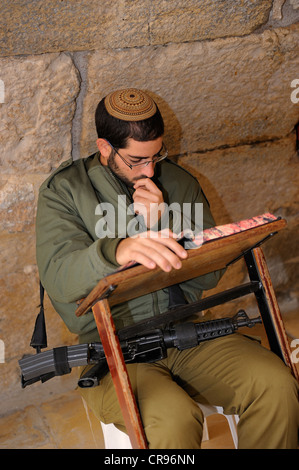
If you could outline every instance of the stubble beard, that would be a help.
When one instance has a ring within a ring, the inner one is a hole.
[[[148,177],[144,175],[141,175],[130,180],[125,176],[115,161],[114,157],[115,156],[111,154],[108,158],[107,164],[109,168],[115,176],[128,186],[132,188],[139,179],[146,178]]]

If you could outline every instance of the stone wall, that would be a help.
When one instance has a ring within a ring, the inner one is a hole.
[[[76,386],[76,373],[21,390],[17,360],[25,353],[31,353],[29,345],[39,302],[38,279],[35,257],[34,219],[39,185],[58,164],[72,155],[74,159],[86,156],[95,150],[94,110],[98,102],[107,92],[120,87],[133,86],[148,90],[158,102],[166,122],[166,143],[172,157],[198,177],[207,195],[218,225],[270,211],[287,219],[289,227],[264,247],[283,315],[298,310],[298,194],[299,180],[295,128],[299,118],[299,72],[299,1],[245,0],[118,0],[114,2],[90,0],[42,0],[15,2],[3,0],[1,4],[0,29],[0,169],[1,252],[0,337],[5,346],[5,362],[0,364],[1,401],[0,414],[33,402],[39,402]],[[76,339],[67,330],[46,299],[46,310],[49,347],[75,343]],[[246,279],[245,266],[237,264],[221,282],[221,288],[229,286],[232,280],[239,283]],[[250,312],[255,308],[246,299]]]

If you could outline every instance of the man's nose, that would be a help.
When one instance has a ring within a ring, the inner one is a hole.
[[[146,177],[150,178],[154,176],[154,172],[155,164],[154,162],[151,162],[143,168],[143,173]]]

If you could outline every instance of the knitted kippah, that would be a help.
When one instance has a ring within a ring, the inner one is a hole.
[[[138,121],[146,119],[154,115],[157,109],[155,103],[152,98],[141,90],[131,88],[129,89],[124,89],[115,91],[107,95],[104,101],[107,112],[112,116],[125,121]]]

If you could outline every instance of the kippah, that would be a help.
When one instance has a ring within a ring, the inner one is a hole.
[[[115,91],[107,95],[104,101],[107,112],[112,116],[125,121],[138,121],[146,119],[154,115],[157,109],[155,103],[151,97],[142,91],[134,88],[129,88]]]

